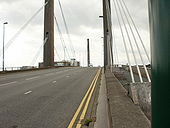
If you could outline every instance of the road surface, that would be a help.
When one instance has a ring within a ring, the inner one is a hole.
[[[29,72],[17,73],[6,75],[0,75],[0,128],[66,128],[80,103],[96,73],[99,68],[59,68],[57,69],[49,69]]]

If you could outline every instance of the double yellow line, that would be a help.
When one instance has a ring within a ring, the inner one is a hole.
[[[77,118],[80,113],[81,110],[84,104],[84,107],[80,116],[78,124],[77,123],[76,128],[80,128],[82,124],[81,123],[81,122],[84,118],[87,111],[88,106],[91,98],[96,86],[97,81],[101,72],[101,69],[99,69],[97,73],[96,74],[96,75],[93,80],[89,88],[81,102],[78,108],[71,121],[67,128],[73,128],[73,126]]]

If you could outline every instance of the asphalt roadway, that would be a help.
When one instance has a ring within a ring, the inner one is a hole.
[[[14,73],[6,75],[0,75],[0,128],[66,128],[70,122],[75,112],[87,90],[96,73],[99,68],[58,68],[56,69],[48,69],[36,71],[32,71],[19,73]]]

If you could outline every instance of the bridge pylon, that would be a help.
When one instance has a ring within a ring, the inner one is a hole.
[[[104,69],[109,68],[111,69],[113,64],[113,59],[112,44],[112,27],[111,23],[112,25],[111,20],[111,9],[110,0],[103,0],[103,21],[104,37]]]
[[[45,5],[44,16],[44,42],[45,40],[44,46],[43,61],[44,68],[45,67],[53,67],[54,65],[54,0],[45,0],[45,3],[47,3],[46,7]]]

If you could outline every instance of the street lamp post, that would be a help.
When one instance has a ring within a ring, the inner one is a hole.
[[[2,68],[3,72],[5,70],[4,65],[4,57],[5,59],[4,50],[5,38],[5,25],[9,23],[8,22],[4,22],[3,25],[3,70]]]

